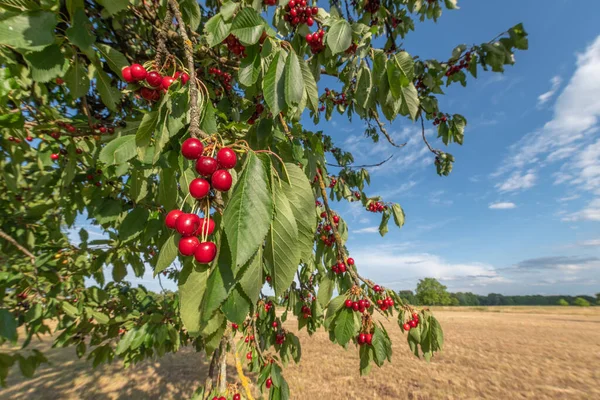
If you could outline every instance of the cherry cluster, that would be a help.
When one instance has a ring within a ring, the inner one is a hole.
[[[205,237],[212,234],[215,228],[215,224],[213,219],[200,218],[197,214],[185,213],[180,210],[172,210],[166,215],[165,223],[168,228],[177,230],[178,233],[182,235],[178,245],[180,253],[185,256],[194,256],[198,263],[207,264],[214,260],[217,252],[216,245],[212,242],[201,242],[197,236]]]
[[[211,187],[216,190],[223,192],[227,191],[231,188],[232,182],[232,178],[228,170],[235,167],[237,162],[237,158],[234,151],[226,147],[221,148],[217,153],[216,159],[212,157],[202,155],[204,150],[203,146],[201,141],[195,138],[189,138],[184,141],[181,151],[183,156],[190,160],[196,160],[195,167],[198,174],[203,177],[197,178],[190,182],[189,189],[190,195],[197,199],[202,199],[209,195]],[[210,179],[210,182],[206,179]]]
[[[277,334],[275,340],[277,345],[281,345],[285,342],[286,336],[284,332],[281,332]]]
[[[121,72],[124,80],[128,83],[135,83],[144,82],[149,86],[142,86],[139,91],[140,95],[146,100],[151,101],[156,101],[160,99],[161,91],[166,92],[170,86],[176,79],[180,79],[184,85],[188,82],[190,78],[188,74],[184,72],[177,72],[172,76],[162,76],[159,72],[153,71],[148,72],[141,64],[133,64],[130,66],[124,67]]]
[[[304,23],[309,27],[313,26],[314,22],[313,16],[317,15],[318,11],[318,7],[307,7],[307,3],[306,0],[290,0],[285,8],[286,14],[284,14],[284,20],[295,26]]]
[[[214,67],[210,67],[212,68],[209,68],[209,74],[214,75],[221,81],[221,83],[225,89],[225,90],[230,91],[232,88],[231,82],[232,78],[231,74],[230,74],[219,69]]]
[[[255,105],[255,110],[251,117],[248,121],[249,124],[253,125],[263,112],[264,110],[264,105],[261,103],[259,103]]]
[[[239,326],[237,325],[239,324],[233,323],[231,325],[232,330],[237,330]]]
[[[392,28],[395,28],[404,21],[400,20],[402,19],[397,18],[394,16],[392,16],[390,20],[390,21]]]
[[[368,205],[367,210],[370,212],[374,212],[374,213],[378,212],[382,212],[388,208],[387,206],[382,203],[378,201],[377,202],[373,202]]]
[[[96,176],[98,176],[102,175],[102,171],[103,170],[99,169],[95,171],[95,175],[93,170],[86,175],[86,178],[89,182],[93,182],[95,180]],[[98,181],[94,184],[98,187],[100,187],[102,182]]]
[[[403,328],[405,331],[409,331],[410,329],[415,328],[418,326],[419,322],[419,316],[416,312],[412,314],[412,319],[408,321],[409,322],[403,324]]]
[[[377,302],[377,306],[383,311],[385,311],[389,308],[394,306],[394,300],[390,297],[389,296],[383,299],[379,299],[375,302]]]
[[[269,302],[265,303],[264,309],[265,307],[265,312],[269,313],[268,312],[273,308],[273,304],[270,300]]]
[[[225,40],[228,50],[238,56],[241,56],[242,58],[246,58],[245,47],[241,43],[238,38],[231,34],[229,34],[229,35]]]
[[[333,90],[327,88],[325,89],[325,93],[326,97],[325,100],[330,100],[336,105],[348,105],[348,101],[346,98],[346,94],[344,93],[339,93]]]
[[[360,199],[361,197],[361,193],[359,191],[355,191],[354,194],[354,196],[357,198],[355,199]]]
[[[446,71],[445,76],[448,77],[459,72],[462,69],[466,69],[471,60],[471,54],[472,53],[468,52],[465,54],[465,58],[461,59],[461,60],[458,65],[450,65],[448,70]]]
[[[372,341],[373,335],[370,333],[364,334],[366,333],[360,333],[357,337],[356,339],[358,344],[361,346],[366,345],[372,345]]]
[[[433,125],[436,126],[443,122],[446,122],[448,119],[447,115],[443,114],[444,113],[439,113],[433,122]]]
[[[311,317],[312,316],[312,312],[310,307],[306,304],[301,307],[301,311],[303,314],[303,318],[307,319]]]
[[[337,183],[337,180],[333,177],[331,177],[329,186],[330,188],[334,188]]]
[[[311,34],[307,34],[305,38],[307,43],[310,47],[313,54],[319,53],[325,49],[325,46],[323,40],[324,35],[326,31],[321,29]]]
[[[237,393],[233,395],[232,400],[241,400],[241,395],[238,393]],[[211,399],[214,400],[226,400],[228,399],[224,396],[220,396],[220,397],[215,396]]]
[[[380,0],[366,0],[364,7],[364,10],[369,13],[374,14],[379,10],[380,6]]]
[[[352,301],[351,299],[347,299],[346,301],[345,299],[345,307],[353,310],[360,313],[364,313],[371,305],[368,299],[361,299],[357,301]]]
[[[251,342],[255,340],[255,336],[253,335],[248,335],[250,336],[246,336],[244,340],[246,342],[244,343],[248,343]]]

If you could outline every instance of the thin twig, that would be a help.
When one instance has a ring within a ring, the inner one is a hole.
[[[404,143],[400,145],[398,145],[394,142],[389,134],[386,129],[384,124],[381,121],[377,112],[373,111],[371,113],[373,119],[376,121],[379,128],[381,132],[392,146],[399,148],[406,146],[407,142]]]
[[[423,116],[423,112],[421,110],[420,115],[420,117],[422,129],[422,138],[425,143],[430,151],[431,152],[434,154],[438,155],[440,151],[432,148],[432,147],[429,143],[426,138],[425,131],[424,120]]]
[[[87,99],[87,94],[82,97],[83,111],[86,116],[88,120],[88,124],[90,128],[91,130],[93,126],[93,122],[89,110]]]
[[[336,164],[327,163],[325,164],[332,167],[345,168],[351,169],[360,168],[364,168],[377,167],[382,165],[388,161],[394,156],[392,155],[391,154],[388,158],[380,162],[375,164],[365,165],[345,165],[347,166]]]
[[[27,249],[18,243],[16,240],[6,233],[4,231],[0,230],[0,237],[1,237],[16,247],[17,249],[30,258],[32,263],[35,263],[36,257]]]
[[[289,128],[283,117],[283,115],[280,111],[279,115],[279,119],[281,124],[282,124],[284,131],[286,135],[290,140],[290,141],[293,140],[293,135],[290,133]]]

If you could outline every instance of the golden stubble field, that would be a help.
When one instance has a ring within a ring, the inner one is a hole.
[[[470,308],[438,309],[436,313],[445,330],[445,350],[429,364],[415,359],[409,351],[403,336],[393,322],[388,323],[390,330],[395,333],[393,364],[387,364],[381,369],[374,367],[369,376],[360,377],[358,373],[358,354],[352,348],[347,351],[330,343],[325,332],[318,333],[311,338],[302,332],[303,355],[301,363],[288,368],[285,373],[294,399],[506,399],[600,399],[600,307],[586,309],[549,307],[496,307],[492,308]],[[46,350],[52,365],[44,365],[32,380],[23,380],[16,369],[9,381],[9,388],[0,389],[0,399],[183,399],[190,395],[206,372],[206,364],[203,356],[188,349],[155,361],[148,361],[128,369],[117,362],[94,369],[88,364],[77,359],[73,349],[49,349],[49,340],[37,345]],[[231,366],[230,376],[236,372]]]

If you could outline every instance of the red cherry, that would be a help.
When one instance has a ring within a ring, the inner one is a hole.
[[[409,331],[411,327],[409,323],[405,323],[404,325],[403,323],[403,328],[405,331]]]
[[[354,311],[358,311],[360,307],[358,302],[353,302],[352,307],[352,308]]]
[[[339,223],[340,219],[339,216],[335,215],[337,216],[334,216],[333,219],[334,223],[337,223],[335,224]]]
[[[237,158],[235,152],[229,148],[223,147],[218,151],[216,159],[218,163],[221,168],[229,169],[234,168],[237,162]]]
[[[170,76],[166,76],[162,78],[162,86],[163,88],[168,90],[169,86],[176,80],[172,77]]]
[[[176,221],[176,230],[183,236],[191,236],[195,234],[199,227],[200,222],[200,218],[195,214],[188,214],[186,213],[179,216]]]
[[[414,320],[410,320],[408,324],[409,324],[411,328],[413,328],[417,327],[418,323],[418,322]]]
[[[57,153],[52,153],[50,157],[51,159],[51,160],[55,161],[59,159],[60,155]]]
[[[309,27],[313,26],[314,22],[313,18],[312,17],[308,17],[306,21],[306,23]]]
[[[211,176],[211,183],[214,189],[224,192],[228,191],[231,187],[232,183],[232,179],[231,175],[228,171],[224,170],[218,170]]]
[[[239,393],[235,393],[237,394],[234,394],[233,399],[234,400],[241,400],[241,395]]]
[[[196,261],[202,264],[207,264],[213,261],[215,258],[217,251],[216,245],[212,242],[201,242],[197,248],[194,255]]]
[[[27,136],[26,139],[29,143],[30,142],[33,140],[33,137],[29,136]]]
[[[184,237],[180,239],[178,246],[180,253],[185,256],[189,256],[194,255],[195,251],[200,243],[197,237],[193,236],[188,237]]]
[[[147,71],[146,70],[142,65],[138,64],[132,64],[130,67],[131,75],[134,81],[140,81],[145,79],[147,75]]]
[[[200,227],[196,233],[198,235],[202,235],[203,231],[205,235],[211,235],[214,231],[215,227],[215,223],[213,218],[210,218],[210,220],[206,220],[205,218],[200,218]]]
[[[157,91],[146,87],[142,87],[140,90],[140,95],[146,100],[151,101],[155,101],[157,96]]]
[[[317,15],[318,13],[318,7],[312,7],[311,11],[312,15]]]
[[[266,382],[266,388],[269,389],[271,388],[272,384],[272,379],[270,378],[268,378]]]
[[[373,335],[371,334],[366,334],[365,337],[365,343],[368,343],[366,344],[371,345],[372,343],[372,339]]]
[[[183,143],[181,148],[181,152],[183,156],[187,159],[194,160],[200,158],[204,149],[204,147],[201,141],[195,138],[187,138]]]
[[[105,133],[107,132],[107,128],[103,126],[102,125],[99,129],[100,133]]]
[[[418,312],[417,314],[416,312],[412,314],[412,318],[415,320],[418,320],[419,318]]]
[[[214,158],[205,156],[201,156],[197,161],[195,167],[197,172],[201,175],[207,177],[211,176],[216,171],[218,167],[217,162]]]
[[[187,84],[188,80],[189,82],[190,77],[187,73],[183,72],[180,76],[179,78],[181,79],[183,85]]]
[[[75,133],[77,129],[78,128],[75,128],[72,124],[71,126],[70,124],[66,126],[66,129],[71,133]]]
[[[364,344],[366,341],[366,335],[364,333],[360,333],[357,339],[357,340],[359,344]]]
[[[250,360],[252,359],[252,352],[248,352],[246,356],[247,359]]]
[[[157,72],[156,71],[152,71],[148,73],[146,77],[146,81],[151,87],[156,88],[160,87],[163,79],[161,75]]]
[[[352,258],[348,258],[347,260],[347,264],[350,265],[354,265],[355,263],[354,259]]]
[[[176,227],[176,222],[180,215],[185,214],[180,210],[171,210],[167,215],[165,219],[165,224],[168,228],[173,229],[177,228]]]
[[[272,326],[273,328],[277,328],[278,324],[278,323],[277,321],[273,321]]]
[[[135,81],[132,75],[131,68],[132,67],[126,66],[128,67],[124,67],[121,72],[124,80],[125,81],[129,83],[131,83]]]
[[[379,292],[381,291],[381,287],[378,285],[374,285],[373,289],[375,292]]]
[[[222,396],[217,399],[219,400],[227,400],[226,397]]]
[[[345,302],[345,307],[348,308],[352,308],[353,304],[352,300],[348,299]]]
[[[190,195],[196,199],[200,199],[205,197],[209,194],[210,190],[210,185],[208,181],[202,178],[197,178],[190,182],[189,189]]]

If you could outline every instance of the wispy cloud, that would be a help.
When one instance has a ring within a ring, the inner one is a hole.
[[[570,222],[579,221],[593,221],[600,222],[600,197],[599,199],[595,199],[589,202],[588,205],[579,211],[571,213],[561,219],[564,221]]]
[[[362,229],[353,230],[352,232],[357,234],[364,233],[377,233],[379,230],[380,229],[376,226],[370,226],[372,227],[360,228]]]
[[[512,209],[516,208],[516,204],[512,202],[495,202],[497,203],[492,203],[489,205],[489,209]]]
[[[544,93],[538,96],[538,106],[540,107],[550,100],[554,95],[556,93],[562,82],[562,79],[558,76],[554,76],[551,80],[551,89]]]
[[[500,192],[509,192],[521,190],[528,189],[534,186],[536,181],[536,173],[531,169],[524,173],[516,171],[502,183],[498,183],[496,186]]]

